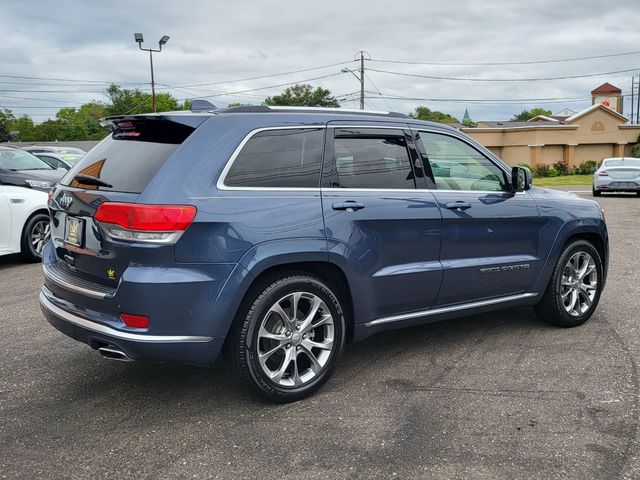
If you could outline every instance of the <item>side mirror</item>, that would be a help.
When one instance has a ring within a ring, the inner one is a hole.
[[[532,185],[532,174],[528,168],[522,167],[517,166],[512,168],[512,173],[511,178],[512,184],[512,188],[514,192],[521,192],[530,189]]]

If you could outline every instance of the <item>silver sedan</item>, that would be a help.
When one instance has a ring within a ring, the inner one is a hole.
[[[602,192],[635,192],[640,196],[640,158],[621,157],[619,158],[610,158],[604,159],[598,170],[594,173],[592,191],[594,196],[600,196]]]

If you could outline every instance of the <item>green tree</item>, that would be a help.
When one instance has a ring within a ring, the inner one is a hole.
[[[7,109],[0,109],[0,142],[6,142],[12,139],[10,133],[11,129],[10,126],[16,119],[11,110]]]
[[[308,84],[297,84],[285,89],[281,94],[266,98],[263,104],[273,106],[298,106],[321,107],[340,107],[339,103],[329,90],[318,86],[314,91],[312,86]]]
[[[442,112],[430,110],[428,107],[422,106],[418,106],[413,113],[408,114],[412,118],[440,123],[460,123],[457,118],[451,115]]]
[[[32,141],[51,141],[62,140],[61,135],[63,131],[64,124],[61,120],[57,119],[49,119],[39,124],[35,125],[35,138],[32,139]]]
[[[637,141],[638,142],[631,146],[631,152],[633,157],[640,158],[640,136],[639,134]]]
[[[56,118],[59,122],[59,131],[56,139],[61,141],[68,140],[96,140],[101,139],[107,134],[100,125],[100,119],[106,115],[107,108],[104,104],[96,102],[90,102],[83,105],[79,108],[63,108],[58,111]]]
[[[137,89],[124,89],[116,84],[111,84],[105,92],[110,101],[105,110],[106,116],[117,115],[134,114],[149,113],[153,111],[152,102],[152,95]],[[171,111],[183,109],[185,105],[181,105],[170,93],[156,93],[156,97],[157,111]]]
[[[8,129],[10,133],[12,131],[19,132],[11,139],[17,141],[34,141],[39,140],[36,128],[31,118],[25,115],[16,117],[17,118],[8,123]]]
[[[552,111],[538,107],[529,110],[524,110],[518,114],[513,116],[511,119],[513,121],[527,121],[532,118],[539,115],[545,115],[547,116],[552,115]]]

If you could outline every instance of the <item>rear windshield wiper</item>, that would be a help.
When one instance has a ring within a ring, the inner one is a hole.
[[[82,174],[78,174],[73,178],[80,183],[90,185],[101,186],[109,188],[114,188],[111,184],[105,182],[96,177],[91,176]]]

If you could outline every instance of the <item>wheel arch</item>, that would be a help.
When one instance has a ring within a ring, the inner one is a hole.
[[[573,242],[579,240],[584,240],[594,245],[601,258],[603,267],[603,289],[606,282],[606,278],[608,269],[608,235],[606,227],[603,221],[599,221],[595,219],[588,221],[581,219],[565,223],[560,230],[559,230],[539,278],[535,290],[541,292],[545,290],[555,266],[561,254],[568,245]]]
[[[353,315],[353,299],[351,289],[345,273],[339,266],[326,260],[290,261],[272,262],[267,266],[249,271],[252,275],[252,280],[245,290],[236,310],[236,314],[242,307],[246,298],[256,290],[270,282],[270,280],[291,273],[302,273],[318,277],[330,287],[338,297],[343,307],[345,315],[346,338],[348,343],[352,341],[354,328]]]

